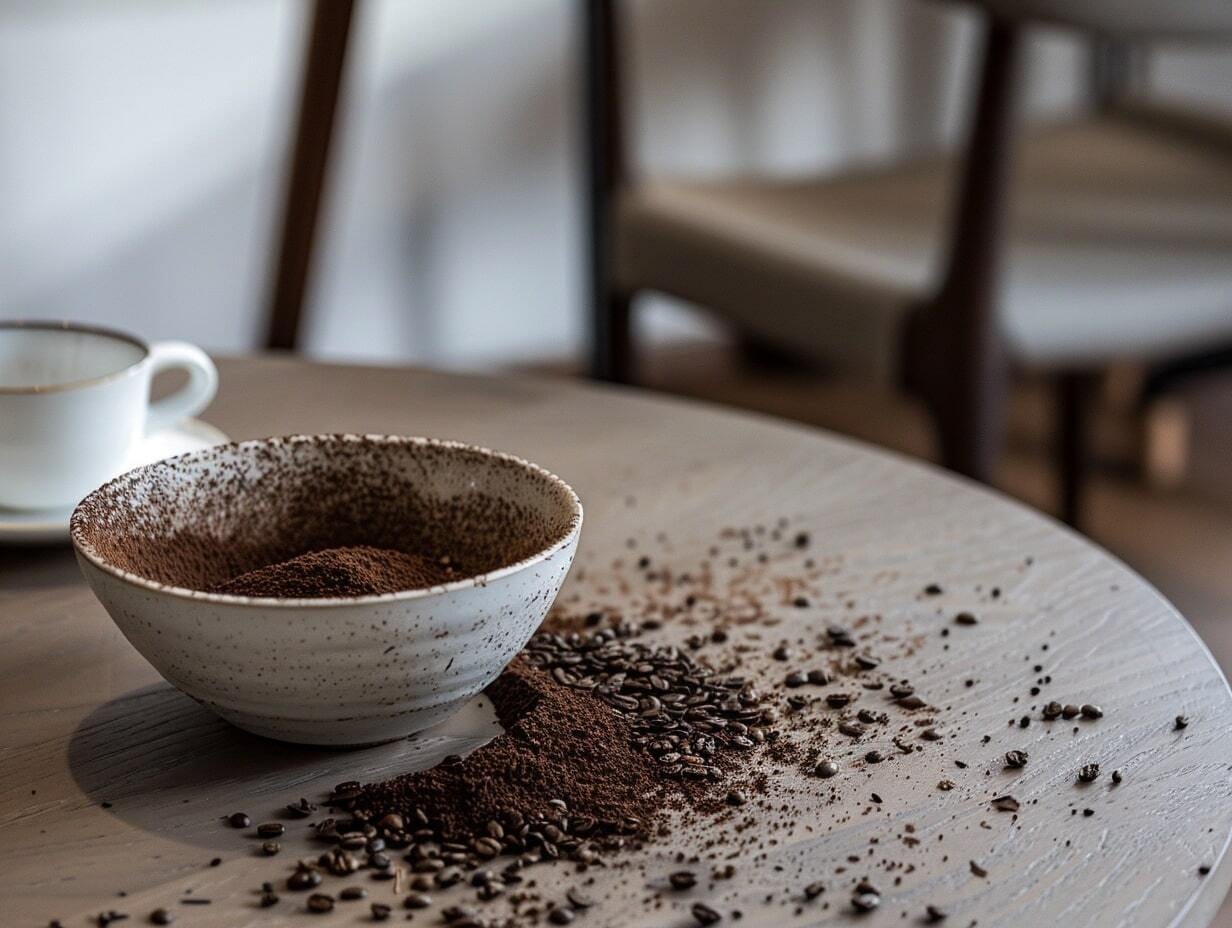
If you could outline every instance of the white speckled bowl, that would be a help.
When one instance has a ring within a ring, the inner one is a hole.
[[[329,435],[265,439],[194,452],[131,471],[88,495],[71,517],[71,535],[85,579],[123,633],[170,683],[240,728],[275,739],[317,745],[365,745],[403,737],[442,721],[495,678],[539,626],[571,566],[584,516],[578,497],[561,479],[519,458],[472,446],[419,438]],[[468,578],[433,588],[362,597],[319,599],[254,598],[203,592],[247,570],[319,547],[362,543],[448,553],[468,568]]]

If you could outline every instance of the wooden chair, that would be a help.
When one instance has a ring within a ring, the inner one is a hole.
[[[311,274],[321,202],[325,186],[338,100],[341,90],[355,0],[316,0],[307,36],[294,141],[292,147],[279,236],[274,259],[266,321],[265,348],[276,350],[295,350],[299,344],[303,306]]]
[[[1086,411],[1095,375],[1114,359],[1164,359],[1232,338],[1232,127],[1193,114],[1125,104],[1015,137],[1015,109],[1021,30],[1033,20],[1064,24],[1105,37],[1199,39],[1232,34],[1232,4],[1222,0],[976,0],[984,12],[985,34],[973,119],[965,149],[954,157],[934,157],[828,177],[791,180],[744,178],[715,182],[635,178],[625,165],[618,17],[614,0],[587,0],[585,21],[589,144],[594,377],[625,382],[634,375],[629,313],[635,294],[653,290],[705,306],[757,340],[821,363],[836,372],[897,384],[921,398],[934,418],[944,465],[987,483],[1002,446],[1008,365],[1044,368],[1057,378],[1062,516],[1077,523],[1086,446]]]

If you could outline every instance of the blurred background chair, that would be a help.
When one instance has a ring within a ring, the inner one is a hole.
[[[304,53],[295,135],[289,159],[283,208],[271,279],[265,342],[266,349],[294,350],[299,346],[302,316],[318,236],[317,229],[330,158],[337,107],[342,87],[355,4],[354,0],[315,0]]]
[[[1227,37],[1232,30],[1232,5],[1219,0],[1089,0],[981,0],[986,32],[969,138],[963,151],[826,177],[771,181],[754,178],[713,181],[639,178],[625,164],[619,10],[615,0],[587,0],[586,34],[593,329],[591,373],[604,380],[629,381],[636,368],[630,328],[632,300],[646,290],[688,300],[716,313],[757,344],[818,364],[828,371],[899,385],[920,398],[933,416],[943,464],[976,479],[990,482],[1002,443],[1009,366],[1048,371],[1055,381],[1058,408],[1056,449],[1063,518],[1078,523],[1087,450],[1086,415],[1099,372],[1116,360],[1160,360],[1184,370],[1184,357],[1232,341],[1232,126],[1192,113],[1137,104],[1108,95],[1086,117],[1014,134],[1021,29],[1033,22],[1063,23],[1098,38],[1193,41]]]

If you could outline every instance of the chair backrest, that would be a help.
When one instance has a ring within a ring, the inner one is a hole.
[[[997,17],[1008,20],[1048,22],[1092,30],[1113,35],[1183,39],[1190,41],[1232,39],[1232,0],[974,0],[975,4]]]

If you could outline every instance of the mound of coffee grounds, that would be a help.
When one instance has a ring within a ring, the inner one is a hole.
[[[455,573],[448,565],[421,555],[385,548],[356,545],[314,551],[243,573],[213,588],[211,592],[244,596],[282,598],[317,598],[373,595],[425,588],[458,579]]]
[[[575,855],[592,841],[619,835],[646,835],[658,816],[656,797],[663,789],[654,760],[633,744],[628,723],[587,690],[561,686],[543,671],[519,659],[486,690],[505,732],[464,759],[451,758],[434,768],[366,786],[345,805],[361,822],[401,824],[407,833],[430,827],[435,842],[457,842],[482,858],[532,851],[550,857]]]

